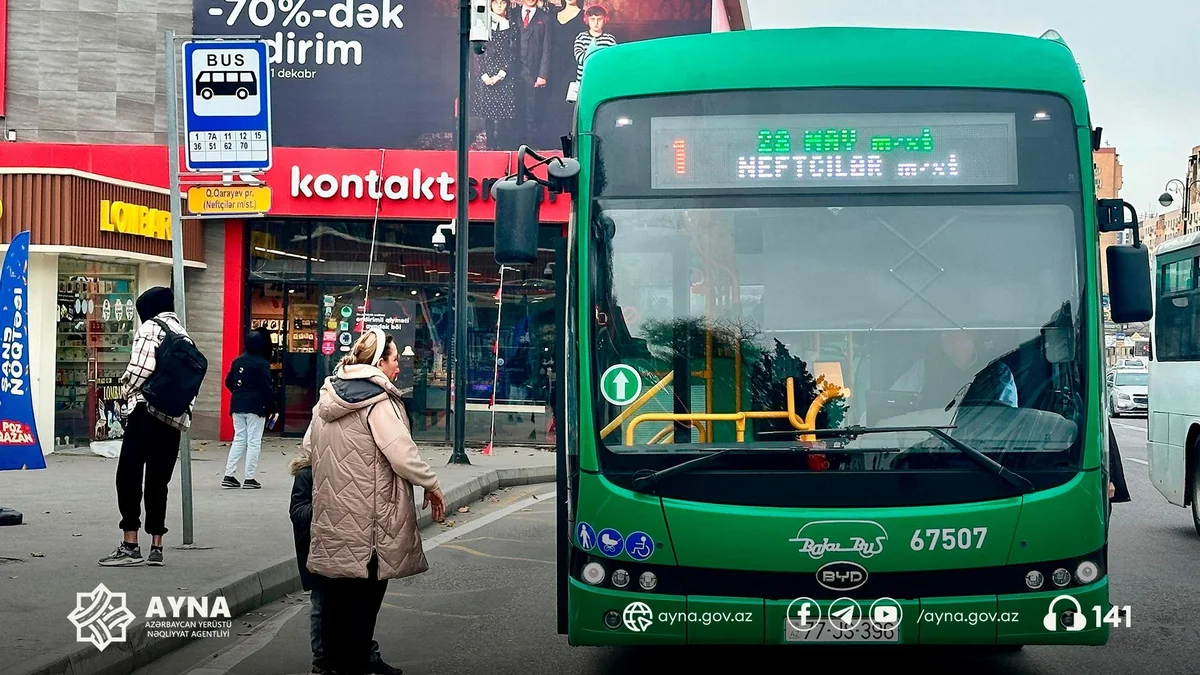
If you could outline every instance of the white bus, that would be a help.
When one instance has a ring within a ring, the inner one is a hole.
[[[1190,507],[1196,529],[1200,534],[1200,414],[1200,231],[1164,242],[1155,252],[1152,260],[1155,309],[1151,325],[1152,355],[1149,368],[1148,407],[1148,454],[1150,479],[1157,489],[1170,503],[1183,507]]]

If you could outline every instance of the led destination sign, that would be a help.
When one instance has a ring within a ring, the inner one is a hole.
[[[776,188],[990,186],[1017,185],[1016,115],[1004,113],[883,114],[700,116],[651,118],[651,181],[653,189],[713,189]]]

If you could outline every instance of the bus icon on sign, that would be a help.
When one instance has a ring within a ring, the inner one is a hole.
[[[195,93],[205,100],[210,100],[215,96],[235,96],[239,99],[245,100],[250,96],[258,96],[258,84],[254,71],[203,71],[197,77],[195,84]]]
[[[237,118],[256,117],[263,113],[265,99],[269,85],[265,59],[256,49],[247,47],[230,49],[198,48],[189,53],[190,68],[185,85],[193,114],[200,117],[219,118]],[[251,130],[247,127],[235,125],[232,130]]]

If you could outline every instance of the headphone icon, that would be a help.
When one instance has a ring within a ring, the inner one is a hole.
[[[1066,631],[1080,631],[1087,627],[1087,619],[1078,600],[1071,596],[1065,595],[1061,595],[1053,599],[1049,607],[1048,612],[1044,618],[1043,623],[1044,627],[1049,631],[1056,631],[1058,623],[1055,608],[1060,601],[1069,601],[1074,607],[1074,611],[1071,625],[1066,627]]]

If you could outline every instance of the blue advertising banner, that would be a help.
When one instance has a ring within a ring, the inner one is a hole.
[[[36,429],[29,375],[28,302],[28,273],[29,231],[16,234],[9,246],[0,275],[0,470],[39,469],[46,468]]]

